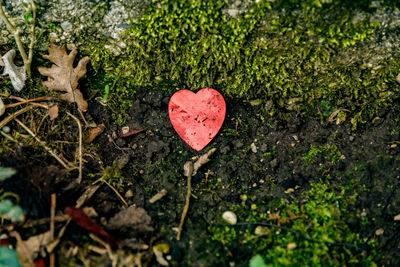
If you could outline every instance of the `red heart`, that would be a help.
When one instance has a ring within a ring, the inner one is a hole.
[[[215,90],[210,88],[205,88],[195,93],[189,90],[181,90],[175,93],[171,98],[169,104],[169,114],[170,120],[175,130],[184,141],[195,150],[199,151],[202,149],[215,137],[222,125],[226,114],[226,105],[223,96]]]

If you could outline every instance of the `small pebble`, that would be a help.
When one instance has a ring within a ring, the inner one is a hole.
[[[257,148],[254,142],[253,144],[252,142],[251,146],[251,150],[253,153],[257,153]]]
[[[295,190],[293,188],[289,188],[284,192],[287,194],[293,193]]]
[[[130,128],[128,127],[130,126],[126,126],[122,127],[122,134],[124,134],[128,133]]]
[[[125,198],[132,198],[133,196],[133,192],[130,188],[125,194]]]
[[[264,236],[269,234],[270,232],[269,228],[264,226],[257,226],[254,231],[254,234],[257,236]]]
[[[376,230],[375,234],[378,236],[382,235],[384,233],[384,229],[382,228],[380,228]]]
[[[395,216],[394,217],[395,222],[396,221],[400,221],[400,214],[399,214]]]
[[[237,223],[237,218],[236,214],[231,211],[226,211],[222,214],[222,218],[228,223],[233,225]]]
[[[11,130],[9,126],[4,126],[2,129],[2,131],[6,133],[10,133]]]
[[[288,242],[287,249],[292,250],[296,248],[298,246],[293,242],[289,243]]]
[[[362,216],[360,217],[364,217],[367,216],[367,213],[365,209],[363,209],[360,215]]]

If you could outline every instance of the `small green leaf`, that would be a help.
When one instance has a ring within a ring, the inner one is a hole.
[[[10,248],[5,246],[1,246],[0,249],[0,266],[15,267],[20,267],[21,265],[19,262],[16,251]]]
[[[253,256],[251,260],[250,261],[249,267],[267,267],[271,265],[267,265],[261,255],[257,254],[258,255]]]
[[[19,206],[16,205],[11,201],[7,199],[6,200],[0,201],[0,218],[3,218],[11,220],[13,222],[19,222],[24,220],[25,218],[23,209]]]
[[[6,179],[11,177],[12,176],[16,173],[16,170],[12,168],[0,167],[0,181],[2,181]]]

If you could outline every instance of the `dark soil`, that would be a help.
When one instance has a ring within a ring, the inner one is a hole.
[[[219,134],[205,150],[214,147],[218,149],[210,162],[195,175],[192,182],[194,195],[183,230],[182,240],[177,242],[173,228],[178,226],[185,201],[186,189],[186,179],[183,175],[183,164],[194,156],[201,155],[204,151],[196,152],[183,142],[174,131],[169,121],[167,109],[170,92],[139,90],[130,109],[130,120],[126,123],[132,129],[146,129],[130,137],[118,138],[122,130],[112,124],[110,111],[97,103],[90,103],[88,114],[95,122],[106,124],[106,131],[94,141],[100,158],[87,158],[84,167],[84,177],[98,173],[106,166],[119,165],[122,169],[121,187],[119,191],[123,195],[130,190],[133,194],[125,195],[128,204],[143,208],[151,218],[153,231],[122,231],[108,226],[109,231],[120,241],[132,239],[144,244],[169,243],[172,265],[187,265],[200,266],[212,262],[234,262],[239,266],[246,266],[252,254],[241,252],[240,248],[227,248],[216,242],[211,242],[210,223],[219,222],[223,212],[242,202],[241,196],[247,194],[250,202],[258,203],[259,213],[274,208],[274,199],[301,200],[302,193],[307,191],[311,182],[323,180],[338,190],[350,182],[351,177],[344,174],[357,173],[351,178],[359,197],[349,212],[370,218],[365,224],[355,218],[347,222],[351,229],[367,239],[372,237],[377,229],[384,228],[384,233],[377,237],[381,253],[379,257],[380,263],[389,266],[399,265],[399,224],[393,224],[393,217],[400,211],[399,166],[399,124],[397,118],[400,107],[399,102],[360,131],[353,132],[349,121],[337,126],[317,119],[306,119],[296,113],[277,113],[282,119],[269,120],[264,111],[264,105],[254,106],[244,102],[237,102],[227,99],[227,116]],[[62,211],[66,206],[73,205],[84,189],[83,185],[66,190],[67,185],[73,181],[75,173],[69,175],[50,158],[50,165],[31,157],[39,152],[28,147],[20,147],[10,157],[1,159],[4,165],[18,168],[19,178],[5,182],[5,190],[17,193],[21,198],[21,204],[28,213],[29,220],[49,217],[50,193],[57,193],[57,209]],[[104,185],[86,205],[91,206],[97,211],[101,222],[108,221],[123,208],[122,202],[110,188]],[[305,154],[310,150],[310,146],[319,147],[327,144],[336,145],[342,156],[337,162],[330,162],[323,153],[309,164],[305,164]],[[77,244],[83,245],[82,236],[87,234],[76,226],[71,226],[67,232],[65,239]],[[47,229],[43,224],[26,230],[21,224],[21,231],[26,238]],[[150,204],[149,199],[164,188],[169,193],[157,203]],[[85,178],[84,185],[90,184],[89,179]],[[155,262],[155,258],[150,258],[143,260]]]

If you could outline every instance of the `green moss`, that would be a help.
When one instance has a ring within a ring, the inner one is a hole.
[[[303,158],[304,160],[304,164],[307,166],[312,164],[315,163],[316,157],[321,154],[324,155],[323,159],[328,162],[335,163],[342,159],[341,158],[342,155],[339,149],[336,145],[332,144],[327,145],[323,146],[318,146],[318,147],[311,144],[310,146],[310,150],[305,154]]]
[[[346,208],[355,203],[357,195],[348,196],[345,190],[339,193],[336,192],[325,183],[319,182],[312,184],[311,190],[303,195],[304,201],[298,202],[292,201],[288,202],[283,200],[278,203],[274,212],[260,212],[262,205],[240,206],[231,207],[238,215],[239,221],[254,222],[271,222],[288,228],[292,231],[264,226],[258,229],[253,225],[245,227],[222,226],[215,226],[209,227],[214,240],[223,244],[225,248],[232,251],[238,249],[243,252],[252,255],[258,254],[262,255],[266,263],[275,266],[335,266],[345,263],[358,265],[375,266],[373,258],[378,253],[374,248],[376,242],[372,239],[367,243],[370,248],[368,255],[355,247],[364,245],[364,239],[346,225],[346,220],[353,216]],[[323,242],[347,243],[349,246],[327,244]],[[317,242],[309,241],[305,236],[318,241]]]
[[[379,67],[372,69],[361,66],[361,61],[354,60],[344,63],[337,60],[350,54],[354,55],[354,49],[367,43],[375,38],[374,31],[379,28],[379,24],[370,22],[368,13],[364,12],[362,18],[354,16],[361,9],[368,9],[369,1],[360,1],[353,5],[350,1],[260,1],[249,6],[248,10],[237,17],[231,17],[223,10],[228,7],[226,1],[191,1],[161,0],[154,2],[141,18],[133,22],[125,42],[129,44],[126,53],[116,60],[107,49],[100,48],[92,50],[92,59],[95,69],[106,69],[108,77],[119,77],[114,87],[110,88],[110,105],[122,113],[129,104],[138,86],[152,88],[175,90],[185,88],[195,90],[206,87],[212,87],[220,90],[228,97],[251,99],[271,99],[277,108],[302,111],[311,114],[318,113],[326,117],[339,108],[348,110],[354,128],[372,117],[379,109],[388,106],[396,96],[397,87],[393,80],[400,66],[398,58],[379,63]]]
[[[120,190],[122,185],[125,178],[123,177],[121,167],[119,166],[115,163],[113,163],[113,165],[105,167],[102,171],[102,175],[100,179],[99,180],[100,182],[104,182],[104,181],[108,183],[118,190]]]

